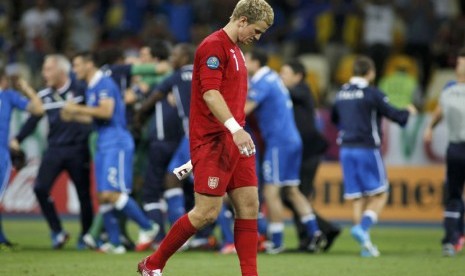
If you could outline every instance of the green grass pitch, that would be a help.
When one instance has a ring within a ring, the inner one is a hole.
[[[358,245],[351,239],[347,226],[329,253],[314,255],[299,253],[285,253],[278,255],[259,255],[259,274],[263,276],[332,275],[340,276],[351,275],[465,275],[465,256],[460,254],[454,258],[445,258],[441,256],[440,239],[443,231],[439,228],[404,227],[377,227],[372,232],[372,239],[378,246],[382,255],[376,259],[363,259],[358,256]],[[128,253],[124,255],[109,255],[88,251],[75,251],[76,240],[72,239],[62,251],[51,251],[48,231],[44,221],[36,219],[7,219],[3,221],[4,229],[10,239],[20,244],[20,248],[14,251],[0,252],[0,275],[27,275],[36,276],[81,275],[85,276],[100,275],[137,275],[136,270],[137,262],[149,253]],[[163,274],[169,276],[197,275],[202,276],[227,276],[240,275],[238,261],[235,255],[223,256],[213,252],[184,252],[176,254],[169,262]],[[78,225],[76,220],[65,220],[64,226],[75,238],[78,232]],[[289,226],[286,230],[286,243],[288,248],[294,247],[296,243],[293,229]],[[135,234],[135,227],[131,225],[129,230]]]

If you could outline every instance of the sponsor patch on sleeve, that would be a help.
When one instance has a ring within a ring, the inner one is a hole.
[[[207,62],[206,63],[208,68],[212,69],[216,69],[218,68],[220,64],[219,59],[215,56],[210,56],[207,60]]]

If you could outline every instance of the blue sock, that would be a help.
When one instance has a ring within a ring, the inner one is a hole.
[[[310,237],[313,237],[316,232],[320,231],[316,218],[314,214],[310,214],[301,218],[301,221],[306,227],[307,232]]]
[[[266,235],[267,233],[268,222],[267,221],[265,217],[262,213],[259,213],[257,222],[258,224],[258,233],[262,235]]]
[[[229,244],[234,243],[234,236],[232,224],[233,222],[232,213],[231,211],[227,209],[225,205],[223,205],[222,209],[219,215],[217,220],[219,227],[220,227],[223,239],[223,245],[225,244]]]
[[[120,230],[117,218],[116,217],[113,209],[111,205],[107,204],[105,204],[100,206],[100,212],[102,213],[103,219],[104,227],[108,235],[109,242],[115,246],[119,246],[121,244],[120,239]]]
[[[159,201],[159,202],[148,203],[144,204],[144,209],[149,219],[153,221],[160,226],[160,230],[159,231],[155,238],[155,241],[159,242],[160,241],[164,238],[166,234],[165,229],[165,225],[164,221],[165,221],[163,209],[164,204]]]
[[[181,217],[185,214],[185,202],[183,190],[180,188],[174,188],[166,191],[165,190],[164,196],[167,202],[168,208],[167,212],[168,214],[168,219],[171,225],[172,225]]]
[[[283,244],[283,239],[284,223],[272,223],[272,222],[268,224],[268,232],[269,238],[273,243],[275,248],[281,247]]]
[[[126,194],[122,193],[118,199],[115,204],[115,208],[118,210],[122,211],[126,216],[136,222],[142,229],[147,230],[151,229],[152,225],[139,206],[135,201],[135,200],[130,197]]]
[[[7,241],[7,240],[3,232],[2,222],[2,218],[0,213],[0,243],[8,242]]]
[[[368,210],[366,210],[363,214],[360,224],[362,229],[367,232],[369,232],[368,231],[375,222],[376,224],[377,219],[377,215],[374,211]]]

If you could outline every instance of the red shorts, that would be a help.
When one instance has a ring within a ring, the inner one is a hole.
[[[193,166],[194,182],[194,191],[200,194],[204,194],[218,196],[223,196],[225,193],[237,188],[249,186],[257,187],[258,181],[256,173],[255,156],[247,157],[240,154],[238,149],[229,133],[225,133],[215,137],[209,142],[196,148],[191,151],[191,158]]]

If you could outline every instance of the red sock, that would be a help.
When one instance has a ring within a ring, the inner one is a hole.
[[[242,273],[242,276],[258,276],[257,267],[257,254],[258,232],[257,219],[235,219],[234,229],[234,233],[235,245],[239,259]]]
[[[197,230],[191,223],[189,219],[187,213],[173,224],[170,230],[165,237],[161,243],[159,247],[148,259],[146,265],[150,270],[160,269],[162,270],[168,260],[189,238],[197,232]]]

